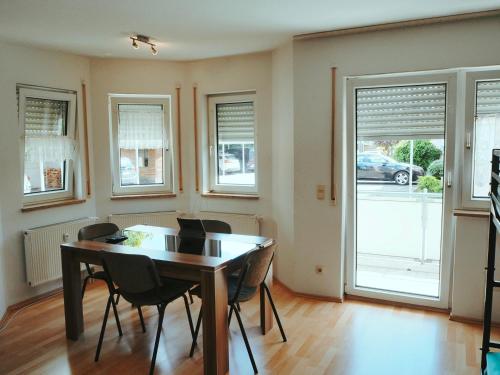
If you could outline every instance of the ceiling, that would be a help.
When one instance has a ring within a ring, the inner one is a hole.
[[[447,15],[500,8],[500,0],[377,0],[266,0],[38,0],[0,0],[0,39],[12,42],[92,56],[106,57],[190,60],[270,50],[297,34],[421,18]],[[145,34],[156,40],[159,48],[159,55],[153,56],[147,48],[133,50],[128,36],[135,33]]]

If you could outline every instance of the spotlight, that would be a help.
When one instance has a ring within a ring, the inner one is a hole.
[[[139,34],[128,37],[132,40],[132,46],[135,50],[139,48],[139,46],[138,42],[149,45],[151,49],[151,51],[153,55],[157,55],[158,51],[155,44],[151,42],[151,38],[147,36]]]

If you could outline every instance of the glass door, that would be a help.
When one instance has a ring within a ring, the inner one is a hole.
[[[379,79],[380,85],[355,85],[351,86],[353,113],[352,123],[354,143],[352,153],[353,191],[354,201],[352,207],[353,230],[351,234],[352,254],[348,257],[347,292],[379,298],[400,300],[406,302],[431,305],[446,305],[448,300],[449,258],[450,242],[445,238],[449,232],[448,224],[443,219],[447,211],[445,207],[447,191],[451,186],[447,171],[447,109],[449,87],[447,82],[412,82],[404,78],[385,83]]]

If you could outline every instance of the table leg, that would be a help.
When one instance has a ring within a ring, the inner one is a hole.
[[[272,329],[273,325],[273,320],[272,309],[270,303],[263,286],[261,284],[260,289],[260,319],[261,331],[263,335],[264,335]],[[272,272],[272,267],[271,265],[267,276],[265,282],[269,289],[272,291],[272,283],[273,279]]]
[[[61,252],[63,283],[64,308],[65,314],[66,336],[69,339],[77,341],[79,336],[84,330],[83,311],[81,293],[81,285],[80,262],[75,259],[71,251],[62,248]]]
[[[225,268],[213,271],[201,271],[201,286],[203,310],[203,345],[204,367],[204,374],[209,375],[224,375],[229,373],[228,334],[227,313],[228,307],[227,284]]]

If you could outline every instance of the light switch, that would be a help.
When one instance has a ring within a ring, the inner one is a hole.
[[[319,200],[324,200],[325,198],[325,185],[317,185],[316,188],[316,198]]]

